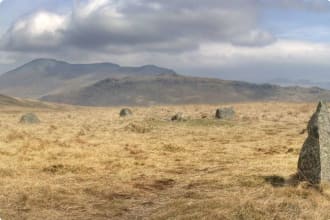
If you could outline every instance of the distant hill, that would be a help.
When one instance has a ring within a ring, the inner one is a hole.
[[[280,78],[276,78],[269,81],[268,82],[268,83],[283,86],[292,86],[311,87],[317,87],[325,89],[330,89],[330,82],[328,81],[314,81],[306,79],[292,80],[293,79]]]
[[[55,108],[56,106],[54,105],[43,103],[39,101],[23,99],[10,97],[5,95],[1,95],[0,93],[0,108],[3,107],[20,107],[39,108]]]
[[[167,74],[175,75],[176,73],[172,70],[151,65],[149,65],[138,67],[123,67],[116,64],[110,63],[80,64],[71,64],[63,61],[59,61],[51,59],[38,59],[32,61],[2,75],[0,75],[0,93],[8,95],[20,97],[37,98],[49,94],[61,92],[86,86],[101,80],[108,78],[112,78],[119,79],[124,77],[133,76],[135,77],[148,76]]]
[[[129,77],[121,79],[106,79],[89,86],[74,91],[55,94],[42,97],[42,100],[78,105],[97,106],[128,105],[176,104],[203,103],[214,104],[224,102],[270,101],[274,100],[285,101],[293,101],[297,102],[302,101],[316,101],[320,99],[330,100],[330,91],[317,88],[283,87],[267,84],[255,84],[236,81],[228,81],[216,79],[180,76],[178,75],[163,75],[161,76]]]
[[[298,87],[297,86],[285,87],[277,86],[269,84],[256,84],[237,81],[229,81],[217,79],[182,76],[172,70],[152,65],[148,65],[139,67],[124,67],[111,63],[79,64],[72,64],[62,61],[50,59],[37,59],[4,74],[0,76],[0,94],[4,94],[17,97],[39,99],[46,101],[78,105],[95,106],[132,105],[177,104],[196,104],[200,103],[211,104],[227,102],[270,101],[270,100],[287,101],[316,101],[320,99],[330,100],[330,91],[326,89]],[[14,102],[18,100],[7,98],[3,98],[3,102]]]

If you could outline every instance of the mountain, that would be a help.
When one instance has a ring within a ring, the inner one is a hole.
[[[256,84],[237,81],[229,81],[217,79],[193,77],[178,75],[175,71],[168,69],[150,65],[138,67],[124,67],[111,63],[79,64],[71,64],[67,62],[50,59],[37,59],[4,74],[0,76],[0,93],[25,98],[39,98],[46,101],[78,105],[97,106],[130,105],[175,104],[188,104],[207,103],[211,104],[223,102],[266,101],[272,100],[287,101],[315,101],[319,99],[330,100],[330,91],[314,87],[310,88],[293,86],[284,87],[268,84]],[[7,102],[15,102],[9,98],[2,98]]]
[[[217,79],[190,77],[175,75],[161,75],[159,76],[129,77],[118,79],[105,79],[94,84],[74,91],[55,94],[42,97],[42,100],[78,105],[97,106],[130,105],[174,104],[186,104],[193,103],[214,104],[224,102],[268,101],[274,100],[285,101],[315,101],[319,99],[330,100],[330,91],[317,88],[289,87],[283,87],[267,84],[260,84],[262,85],[236,81],[229,81]]]
[[[71,64],[63,61],[59,61],[51,59],[38,59],[32,61],[2,75],[0,75],[0,93],[20,97],[37,98],[49,94],[62,92],[90,85],[98,81],[109,78],[119,79],[125,77],[132,76],[136,77],[160,75],[165,74],[175,75],[176,73],[172,70],[151,65],[149,65],[138,67],[123,67],[116,64],[110,63],[80,64]]]
[[[269,81],[268,82],[268,83],[283,86],[292,86],[311,87],[317,87],[325,89],[330,89],[330,82],[328,81],[314,81],[306,79],[301,79],[295,80],[283,78],[276,78]]]

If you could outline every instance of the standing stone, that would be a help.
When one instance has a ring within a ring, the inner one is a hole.
[[[131,115],[133,114],[131,110],[127,108],[125,108],[121,110],[120,113],[120,117],[132,116]]]
[[[307,130],[308,132],[308,136],[301,150],[298,162],[298,174],[300,179],[309,182],[313,184],[330,181],[330,119],[329,115],[328,108],[325,102],[321,101],[319,103],[316,111],[311,118],[308,124]]]
[[[218,109],[217,108],[215,117],[218,119],[223,119],[230,120],[234,118],[235,116],[235,112],[233,108],[231,107],[229,108]]]
[[[33,113],[26,113],[28,114],[23,115],[20,120],[20,123],[25,124],[39,124],[40,122],[39,118]]]

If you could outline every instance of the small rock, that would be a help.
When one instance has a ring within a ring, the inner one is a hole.
[[[39,124],[40,122],[39,118],[33,113],[26,113],[28,114],[23,115],[20,120],[20,123],[25,124]]]
[[[174,116],[172,116],[171,120],[174,121],[183,121],[183,113],[179,113],[175,114]]]
[[[204,119],[208,118],[208,115],[205,113],[201,113],[201,118]]]
[[[224,119],[229,120],[234,118],[235,116],[235,112],[233,108],[231,107],[229,108],[218,109],[217,108],[215,117],[218,119]]]
[[[294,150],[293,148],[289,148],[288,150],[287,148],[287,153],[291,153],[295,151]]]
[[[125,108],[121,110],[120,113],[120,117],[125,117],[133,115],[133,113],[130,109],[126,108]]]
[[[306,133],[307,129],[306,128],[302,130],[301,131],[299,134],[302,135]]]

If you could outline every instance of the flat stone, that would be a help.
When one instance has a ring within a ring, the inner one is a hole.
[[[316,111],[311,118],[307,126],[308,136],[302,147],[299,157],[298,164],[298,174],[300,179],[309,182],[313,184],[318,184],[322,182],[330,182],[330,120],[328,108],[325,102],[321,101],[318,105]]]

